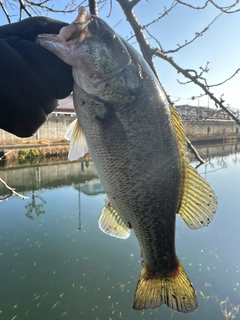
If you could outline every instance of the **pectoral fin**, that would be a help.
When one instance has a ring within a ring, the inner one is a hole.
[[[130,230],[129,228],[114,209],[108,199],[105,200],[105,205],[102,211],[102,213],[99,220],[99,228],[105,233],[111,236],[122,239],[127,239],[130,235]]]
[[[99,123],[101,127],[101,136],[102,142],[105,144],[114,145],[119,145],[126,144],[127,142],[127,136],[123,126],[118,118],[115,113],[114,108],[106,103],[105,106],[105,113],[97,116],[96,119]]]
[[[170,110],[172,118],[173,125],[178,142],[179,149],[182,161],[183,186],[181,202],[178,211],[178,213],[188,226],[189,228],[194,229],[198,229],[208,225],[212,220],[215,214],[217,207],[217,199],[213,191],[208,183],[194,168],[189,165],[189,161],[187,157],[186,138],[180,116],[178,112],[174,107],[170,106]]]
[[[65,136],[66,139],[70,141],[70,148],[68,156],[69,160],[73,161],[78,159],[82,157],[88,152],[88,148],[86,140],[85,135],[78,120],[76,119],[71,123],[67,129]]]

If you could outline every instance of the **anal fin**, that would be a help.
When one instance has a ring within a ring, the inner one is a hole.
[[[130,230],[129,228],[114,209],[108,199],[105,200],[105,205],[102,211],[102,213],[99,220],[99,228],[105,233],[111,236],[122,239],[127,239],[130,235]]]
[[[188,226],[189,228],[194,229],[198,229],[208,225],[212,220],[216,212],[217,206],[217,199],[213,191],[207,181],[192,167],[186,162],[184,168],[185,173],[183,191],[182,199],[178,213]]]

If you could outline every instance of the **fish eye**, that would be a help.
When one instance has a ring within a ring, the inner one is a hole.
[[[106,41],[111,41],[115,39],[116,37],[115,33],[110,30],[106,29],[101,33],[101,38]]]

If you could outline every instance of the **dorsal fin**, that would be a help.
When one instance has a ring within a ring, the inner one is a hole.
[[[68,156],[69,160],[73,161],[78,159],[82,157],[88,152],[88,148],[86,140],[85,135],[79,122],[76,118],[69,126],[66,131],[65,138],[70,141],[70,148]]]
[[[180,205],[178,211],[178,213],[188,226],[192,229],[198,229],[202,227],[207,226],[212,220],[215,214],[217,207],[217,199],[213,191],[208,183],[194,168],[189,165],[189,161],[186,155],[187,153],[186,138],[180,115],[176,109],[172,106],[170,106],[170,109],[173,125],[177,138],[179,150],[181,155],[183,172],[183,181],[182,196]]]

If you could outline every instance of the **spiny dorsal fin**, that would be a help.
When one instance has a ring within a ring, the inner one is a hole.
[[[179,260],[178,265],[176,269],[168,275],[164,275],[160,273],[153,274],[149,272],[146,266],[143,266],[137,286],[134,297],[133,304],[133,309],[136,310],[150,309],[159,307],[164,304],[176,311],[184,313],[188,313],[192,312],[198,308],[198,304],[195,292],[193,287]]]
[[[111,236],[122,239],[127,239],[130,235],[130,230],[129,228],[120,217],[117,212],[116,212],[107,198],[105,200],[105,205],[102,211],[102,213],[99,220],[99,228],[105,233]]]
[[[88,152],[88,148],[86,140],[85,135],[79,122],[76,118],[69,126],[66,131],[65,138],[70,141],[70,148],[68,156],[69,160],[73,161],[78,159],[82,157]]]
[[[189,165],[189,161],[187,157],[186,139],[182,123],[181,118],[177,110],[172,106],[170,106],[171,115],[174,129],[177,137],[178,143],[179,148],[182,160],[183,172],[183,184],[182,197],[178,213],[188,226],[189,228],[194,229],[198,229],[208,225],[212,220],[215,214],[217,207],[217,199],[213,191],[206,180],[192,167]]]

